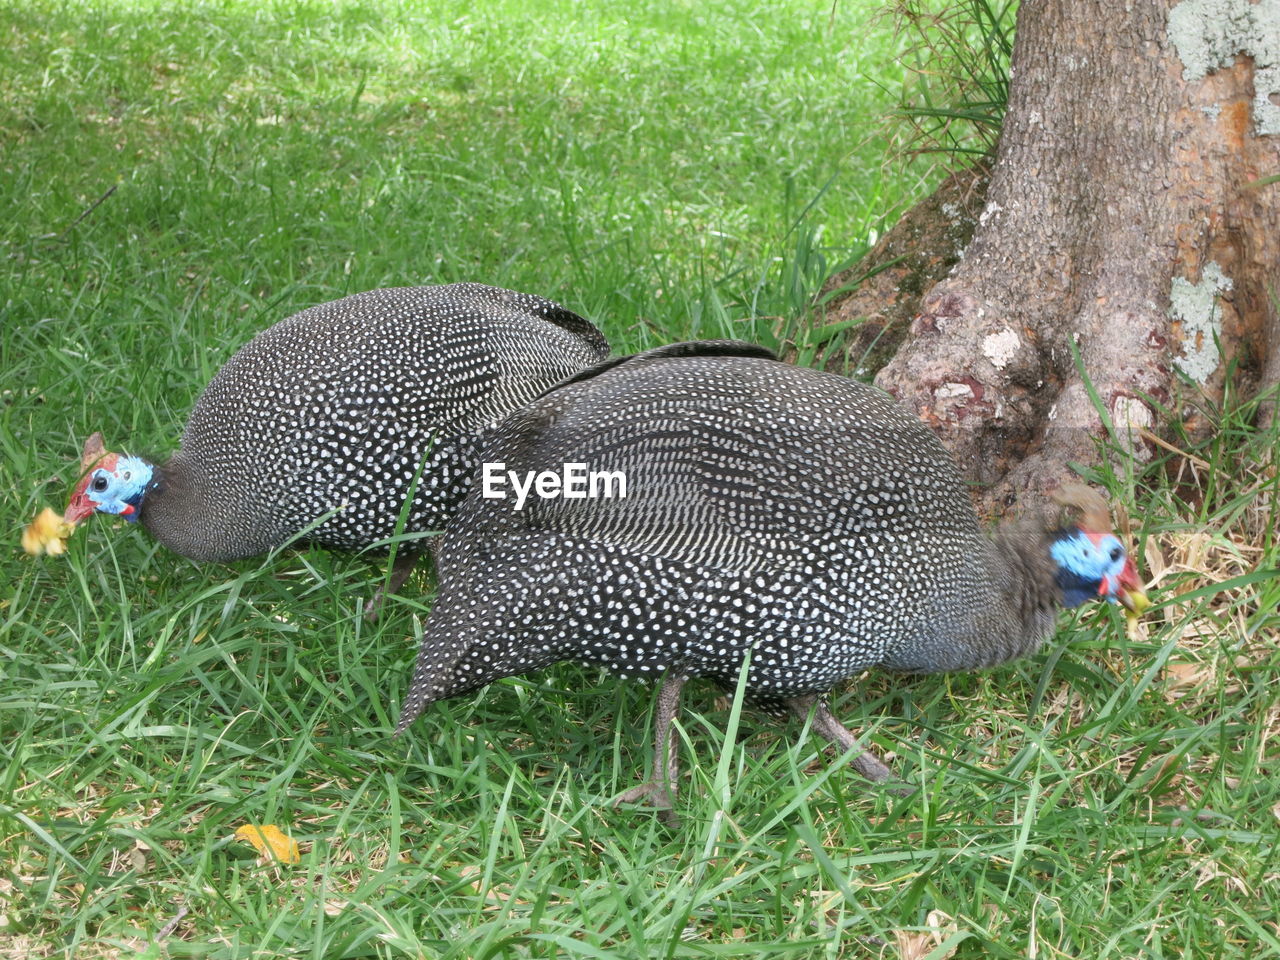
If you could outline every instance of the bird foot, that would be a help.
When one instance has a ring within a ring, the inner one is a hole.
[[[865,750],[860,754],[851,758],[849,762],[854,769],[867,779],[881,787],[887,792],[897,796],[911,796],[917,788],[897,778],[893,771],[869,750]]]
[[[396,593],[409,577],[420,558],[420,553],[408,551],[400,551],[392,565],[387,580],[366,604],[364,610],[364,618],[371,623],[377,621],[387,597]]]
[[[881,783],[892,780],[894,776],[894,772],[867,748],[850,758],[850,765],[863,776],[872,782]],[[849,749],[854,744],[837,742],[837,748]]]
[[[615,808],[625,804],[648,802],[652,806],[656,808],[659,818],[665,823],[671,826],[679,825],[679,816],[675,813],[672,793],[666,784],[655,781],[647,781],[622,793],[614,802]]]
[[[380,587],[369,601],[364,605],[363,615],[366,621],[372,623],[378,620],[384,604],[386,593],[385,589]]]

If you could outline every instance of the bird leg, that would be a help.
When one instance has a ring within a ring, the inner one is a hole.
[[[364,610],[364,617],[371,622],[376,621],[381,611],[385,598],[397,592],[411,574],[421,556],[421,552],[417,550],[408,550],[400,548],[390,569],[390,577],[386,584],[378,589],[374,595],[367,603]]]
[[[849,730],[831,713],[828,705],[821,696],[815,694],[788,699],[786,704],[796,716],[803,721],[808,717],[811,707],[813,711],[812,730],[833,744],[844,753],[856,750],[849,762],[861,775],[874,782],[883,782],[893,777],[893,771],[871,753],[859,747],[856,736]]]
[[[689,676],[673,668],[667,671],[657,695],[652,779],[621,794],[615,804],[640,802],[647,799],[659,812],[659,816],[671,826],[679,822],[674,810],[674,798],[677,791],[678,759],[675,736],[672,724],[679,708],[682,689]]]

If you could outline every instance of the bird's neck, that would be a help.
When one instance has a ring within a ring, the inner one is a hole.
[[[973,637],[975,666],[988,666],[1033,654],[1053,631],[1062,598],[1061,590],[1056,581],[1056,566],[1049,552],[1051,538],[1040,520],[1006,522],[996,530],[988,545],[989,563],[993,586],[992,602],[984,606],[978,614]]]
[[[1053,630],[1060,595],[1043,525],[1027,521],[1002,525],[989,540],[975,531],[974,547],[984,554],[974,568],[981,571],[953,594],[939,597],[924,613],[910,639],[891,648],[880,664],[887,669],[911,673],[935,673],[981,669],[1034,653]]]
[[[179,453],[164,464],[155,467],[152,481],[140,505],[140,521],[154,537],[170,549],[185,556],[200,558],[199,542],[202,538],[201,521],[207,514],[201,491],[194,472]]]

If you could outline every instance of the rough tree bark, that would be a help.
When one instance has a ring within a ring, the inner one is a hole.
[[[1220,400],[1228,368],[1251,389],[1280,381],[1280,324],[1273,297],[1280,284],[1280,185],[1249,185],[1280,170],[1280,0],[1188,0],[1114,4],[1098,0],[1024,0],[1018,15],[1009,103],[983,208],[971,241],[948,276],[923,293],[907,337],[876,381],[916,409],[935,428],[982,489],[987,507],[1002,510],[1029,492],[1042,493],[1066,478],[1069,461],[1095,462],[1102,421],[1072,358],[1072,341],[1117,433],[1114,440],[1140,458],[1153,453],[1141,432],[1160,423],[1151,401],[1175,411],[1194,410],[1187,391]],[[903,311],[913,298],[899,295],[892,309]],[[871,314],[864,301],[843,310]]]
[[[819,354],[822,365],[831,372],[848,372],[860,377],[880,369],[900,349],[913,317],[918,313],[922,295],[948,275],[972,239],[988,190],[991,162],[988,157],[975,165],[952,172],[931,195],[907,211],[876,245],[851,268],[829,279],[822,292],[824,296],[845,287],[852,287],[847,295],[831,298],[822,321],[830,326],[844,323],[848,333],[826,341]],[[869,279],[858,282],[856,278],[871,272]]]

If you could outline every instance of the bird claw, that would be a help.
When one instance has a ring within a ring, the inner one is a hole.
[[[363,615],[366,621],[370,623],[376,622],[380,615],[385,599],[385,592],[383,588],[379,588],[372,598],[365,605],[363,611]]]
[[[916,793],[918,788],[913,785],[899,781],[897,782],[886,782],[879,784],[886,792],[899,797],[909,797]]]
[[[621,793],[614,802],[614,808],[626,804],[647,802],[655,808],[660,819],[670,826],[678,826],[679,818],[675,812],[672,793],[666,785],[655,781],[648,781]]]

